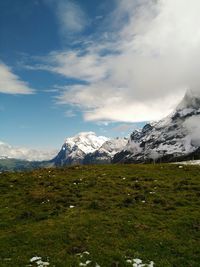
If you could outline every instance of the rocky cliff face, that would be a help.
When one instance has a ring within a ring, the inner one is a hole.
[[[146,124],[142,130],[137,130],[132,133],[128,142],[125,148],[114,156],[113,162],[116,163],[120,162],[129,163],[141,163],[155,161],[160,161],[169,162],[178,160],[198,158],[200,157],[199,150],[200,152],[200,97],[196,96],[191,93],[187,93],[185,97],[177,107],[175,111],[167,117],[157,122]]]

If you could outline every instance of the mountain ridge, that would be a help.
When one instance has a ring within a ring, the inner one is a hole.
[[[56,157],[51,160],[51,163],[55,164],[55,166],[71,165],[80,164],[87,164],[110,163],[115,154],[123,148],[128,141],[124,138],[118,138],[112,139],[102,136],[98,136],[93,132],[82,132],[72,137],[67,138],[65,142],[62,146],[60,151]]]
[[[159,121],[146,124],[142,130],[135,130],[131,135],[127,145],[123,150],[115,155],[112,162],[115,163],[143,163],[155,161],[169,162],[178,160],[191,159],[191,157],[199,158],[200,136],[200,127],[197,125],[200,121],[200,97],[192,95],[190,91],[185,96],[178,106],[170,115]]]

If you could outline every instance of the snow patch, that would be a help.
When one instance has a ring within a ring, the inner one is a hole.
[[[126,261],[127,263],[132,265],[134,267],[154,267],[154,262],[152,261],[151,260],[149,264],[144,264],[142,260],[137,258],[135,259],[127,259]]]
[[[42,258],[43,257],[35,256],[30,259],[30,263],[34,263],[35,264],[39,267],[45,267],[50,265],[51,264],[47,261],[43,261]],[[30,266],[32,266],[31,264]]]

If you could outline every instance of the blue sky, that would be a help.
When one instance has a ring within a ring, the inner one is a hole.
[[[38,148],[56,148],[60,146],[65,138],[82,131],[95,131],[98,135],[113,136],[126,136],[135,128],[143,126],[145,121],[157,120],[170,113],[183,96],[187,87],[198,87],[198,72],[193,70],[199,69],[197,60],[199,53],[199,24],[200,20],[197,12],[199,5],[198,0],[192,0],[193,4],[183,3],[179,0],[160,1],[134,0],[37,0],[1,0],[0,6],[0,140],[16,146],[24,146]],[[183,19],[188,16],[188,20]]]
[[[93,121],[92,122],[84,120],[81,111],[75,107],[68,105],[60,105],[56,104],[56,99],[57,93],[54,88],[55,86],[61,86],[75,82],[69,77],[64,77],[58,74],[41,70],[33,70],[26,68],[26,64],[31,65],[37,61],[37,57],[43,57],[54,51],[64,51],[73,47],[81,47],[82,39],[95,33],[95,29],[99,27],[99,22],[105,14],[113,9],[114,1],[105,2],[96,0],[90,1],[84,1],[84,7],[81,1],[72,2],[77,9],[80,4],[80,9],[87,13],[88,26],[84,33],[80,33],[73,29],[68,30],[63,29],[55,10],[56,3],[53,1],[32,0],[34,1],[20,0],[14,1],[8,0],[0,2],[0,58],[1,62],[10,68],[14,74],[18,76],[20,80],[27,82],[29,87],[36,91],[32,94],[6,94],[2,92],[0,95],[0,113],[1,123],[0,130],[1,134],[0,139],[14,145],[20,145],[39,148],[53,148],[61,145],[65,137],[73,135],[81,131],[95,131],[97,134],[110,136],[127,135],[133,128],[132,124],[118,122],[112,123]],[[74,42],[80,40],[80,44],[71,45]],[[60,4],[67,4],[68,1],[60,1]],[[121,127],[118,132],[117,127]]]

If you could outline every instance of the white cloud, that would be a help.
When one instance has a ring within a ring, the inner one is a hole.
[[[105,69],[103,64],[102,59],[98,54],[93,54],[87,53],[83,55],[80,51],[70,51],[66,52],[52,52],[49,56],[49,60],[50,66],[41,66],[41,68],[49,70],[65,76],[79,79],[87,81],[92,82],[103,79],[105,77],[106,73],[106,69]]]
[[[16,76],[8,66],[1,62],[0,63],[0,93],[13,94],[31,94],[35,91],[31,88],[30,88],[28,84],[20,79],[17,75]]]
[[[79,85],[67,86],[65,90],[60,95],[58,98],[58,103],[63,104],[71,104],[78,107],[84,111],[84,119],[91,121],[100,121],[104,120],[134,122],[139,122],[149,120],[157,120],[161,117],[167,115],[169,110],[162,109],[162,107],[168,106],[169,108],[174,107],[177,103],[177,98],[173,96],[166,97],[162,99],[162,103],[160,103],[160,99],[154,99],[150,97],[147,99],[141,99],[141,101],[134,100],[134,98],[126,88],[107,87],[109,84],[103,83],[87,85]]]
[[[187,119],[184,123],[184,125],[186,128],[189,134],[190,139],[191,137],[191,142],[194,146],[199,147],[200,145],[200,126],[199,124],[200,118],[199,114],[198,116],[192,116],[192,117]]]
[[[86,15],[82,8],[74,1],[72,0],[43,0],[54,9],[60,28],[62,35],[67,36],[68,34],[68,36],[75,33],[79,33],[85,29],[85,28],[88,24],[88,20]]]
[[[56,150],[47,151],[43,150],[38,150],[25,148],[19,147],[14,147],[10,145],[0,141],[0,158],[12,158],[24,160],[33,161],[38,161],[49,160],[56,156],[56,154],[59,152]]]
[[[131,123],[132,124],[121,124],[116,127],[115,127],[111,130],[115,130],[113,131],[124,134],[125,132],[130,131],[130,132],[133,131],[134,127],[135,129],[140,128],[135,125]]]
[[[86,43],[85,50],[50,53],[49,58],[50,66],[42,66],[50,70],[68,77],[84,80],[86,84],[80,85],[64,86],[59,98],[59,103],[77,105],[83,112],[86,120],[104,120],[133,122],[159,119],[169,113],[181,99],[188,88],[200,92],[200,81],[199,74],[200,64],[199,60],[200,54],[200,18],[199,14],[200,6],[199,0],[184,1],[180,0],[134,0],[116,0],[117,4],[116,8],[106,21],[107,28],[103,37]]]
[[[75,117],[76,115],[74,111],[72,110],[68,110],[65,112],[65,116],[69,118]]]
[[[58,6],[57,13],[62,29],[66,34],[68,31],[73,32],[80,32],[84,29],[87,24],[87,21],[84,13],[80,7],[76,4],[71,1],[61,1]]]

